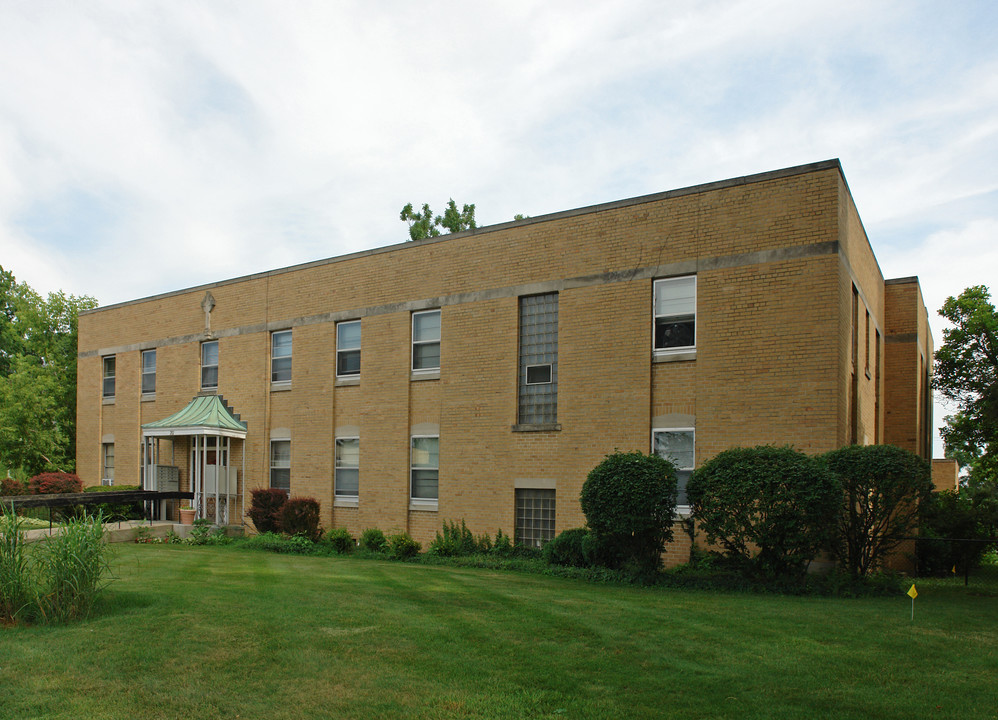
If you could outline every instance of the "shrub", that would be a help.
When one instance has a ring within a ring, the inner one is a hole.
[[[24,483],[14,478],[6,477],[0,479],[0,496],[12,496],[28,494],[27,488]]]
[[[406,532],[393,534],[386,537],[386,553],[391,559],[402,560],[408,559],[417,555],[421,550],[421,545],[416,541]]]
[[[911,452],[892,445],[857,446],[853,445],[829,452],[823,457],[828,467],[837,477],[843,489],[844,501],[837,518],[832,552],[854,577],[862,577],[878,566],[879,562],[916,529],[922,505],[928,501],[933,489],[930,464]]]
[[[20,526],[22,522],[13,512],[0,507],[0,624],[14,623],[31,604],[33,584],[29,572],[25,536]]]
[[[386,538],[384,534],[380,529],[374,528],[368,528],[363,531],[358,542],[360,548],[376,553],[384,552],[386,544]]]
[[[545,561],[550,564],[577,567],[591,567],[596,564],[596,554],[597,546],[595,538],[590,530],[586,528],[571,528],[564,531],[543,546],[542,550]]]
[[[446,557],[464,556],[473,554],[478,550],[475,538],[462,519],[460,526],[455,522],[443,521],[443,535],[438,531],[435,538],[430,544],[428,550],[430,554]]]
[[[39,610],[46,619],[65,621],[88,616],[92,610],[100,592],[106,584],[104,577],[109,571],[106,545],[104,541],[102,520],[100,516],[68,520],[57,534],[43,541],[40,550],[41,593]]]
[[[228,544],[232,541],[228,536],[225,528],[213,526],[210,520],[203,518],[199,518],[194,521],[186,541],[187,544],[196,546],[205,545],[210,545],[215,546]]]
[[[258,532],[262,533],[273,532],[281,532],[280,517],[281,510],[288,498],[287,492],[281,489],[271,488],[252,489],[251,496],[251,508],[247,514],[251,519]]]
[[[350,552],[355,546],[354,539],[350,533],[344,528],[333,528],[326,533],[325,540],[329,542],[337,553],[342,554]]]
[[[510,537],[504,533],[500,527],[497,531],[495,540],[490,550],[491,554],[501,557],[511,557],[514,553],[514,546]]]
[[[280,528],[283,533],[294,536],[299,535],[304,537],[313,542],[318,542],[322,535],[322,529],[320,525],[320,504],[316,499],[309,497],[292,497],[285,502],[281,509],[281,515]]]
[[[72,473],[56,472],[38,474],[28,480],[28,489],[30,494],[80,493],[84,492],[82,482],[78,476]]]
[[[753,448],[733,448],[720,453],[694,472],[686,489],[696,522],[703,530],[709,543],[719,543],[731,559],[745,561],[745,568],[768,577],[803,574],[811,560],[830,536],[830,530],[842,501],[841,488],[833,475],[817,460],[789,447],[760,446]],[[753,558],[752,546],[759,550]]]
[[[638,452],[614,452],[591,471],[583,485],[580,499],[583,512],[598,544],[600,562],[610,567],[619,567],[628,562],[635,562],[652,572],[660,566],[664,545],[671,540],[677,495],[677,475],[672,463],[656,455],[648,455]]]

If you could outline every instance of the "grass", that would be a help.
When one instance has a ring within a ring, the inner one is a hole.
[[[914,623],[908,597],[844,600],[616,587],[534,575],[345,558],[289,556],[238,549],[150,545],[116,545],[115,581],[93,620],[62,626],[12,627],[0,631],[0,718],[268,718],[870,718],[994,718],[998,712],[998,586],[964,588],[958,580],[920,581]]]

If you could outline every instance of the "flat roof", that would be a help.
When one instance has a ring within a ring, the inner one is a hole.
[[[184,288],[91,309],[80,311],[79,315],[84,315],[144,302],[237,283],[369,256],[401,249],[504,230],[514,227],[518,227],[607,211],[641,204],[789,177],[832,169],[837,170],[845,183],[845,179],[839,158],[685,187],[681,188],[531,217],[438,236],[414,241],[408,241],[284,267]]]

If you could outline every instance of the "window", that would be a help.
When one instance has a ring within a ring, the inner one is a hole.
[[[681,277],[656,280],[654,284],[654,350],[659,351],[672,351],[696,348],[696,276]]]
[[[423,311],[412,314],[412,370],[416,371],[425,370],[438,370],[440,366],[440,351],[441,323],[440,310]]]
[[[270,487],[284,490],[290,492],[290,471],[291,457],[290,440],[271,440],[271,447],[270,476]]]
[[[110,486],[114,484],[114,443],[102,443],[102,485]]]
[[[292,364],[292,331],[272,332],[272,351],[271,355],[272,369],[271,383],[287,384],[291,382]]]
[[[555,490],[549,489],[515,489],[515,543],[522,545],[540,547],[545,543],[553,538],[555,533]]]
[[[156,350],[148,350],[141,353],[141,390],[143,394],[151,394],[156,392]]]
[[[358,498],[359,490],[359,438],[336,438],[335,443],[335,497]]]
[[[201,343],[201,389],[216,389],[218,385],[219,350],[217,341],[211,341]]]
[[[435,436],[412,436],[411,441],[411,499],[416,500],[438,500],[439,452],[439,438]]]
[[[686,487],[693,470],[695,462],[694,450],[695,446],[695,437],[693,428],[683,428],[679,429],[659,429],[653,430],[653,453],[673,462],[677,470],[678,486],[677,506],[688,507],[689,503],[686,492]]]
[[[557,371],[558,349],[558,293],[541,294],[519,298],[519,367],[518,424],[525,425],[553,424],[557,422]]]
[[[103,357],[103,371],[102,394],[103,398],[111,398],[115,397],[115,355]]]
[[[341,322],[336,325],[337,337],[337,364],[336,373],[338,377],[349,376],[355,376],[360,374],[361,349],[361,322],[359,321]]]

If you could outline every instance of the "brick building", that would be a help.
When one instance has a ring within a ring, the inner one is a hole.
[[[166,466],[183,489],[198,489],[200,512],[241,523],[250,488],[272,485],[320,499],[326,527],[405,529],[425,544],[445,520],[464,520],[474,532],[514,531],[526,543],[584,523],[577,497],[588,471],[613,449],[655,451],[672,456],[683,473],[731,445],[788,444],[815,454],[849,443],[894,443],[929,457],[931,345],[927,317],[916,277],[884,281],[838,162],[833,160],[615,202],[332,258],[101,308],[81,314],[79,325],[78,470],[85,483],[133,484]]]

